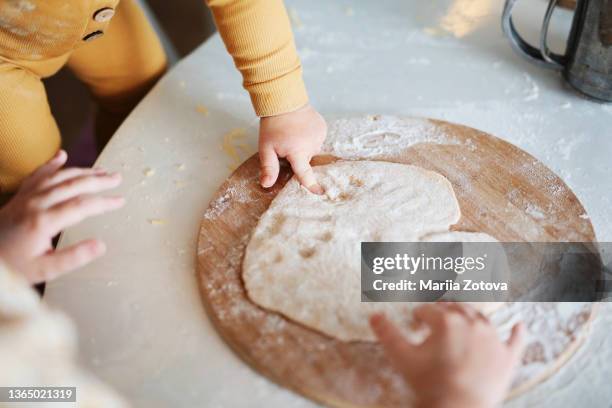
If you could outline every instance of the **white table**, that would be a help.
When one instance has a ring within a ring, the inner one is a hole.
[[[98,165],[122,172],[125,180],[120,190],[129,201],[123,210],[87,222],[64,233],[62,246],[93,235],[104,239],[110,248],[107,256],[86,268],[48,285],[46,301],[71,315],[79,328],[82,363],[140,407],[273,407],[312,406],[309,402],[268,382],[243,364],[218,337],[205,314],[197,288],[195,269],[195,248],[200,219],[215,190],[229,174],[233,160],[221,148],[224,134],[236,128],[248,128],[248,152],[240,151],[242,159],[255,152],[257,123],[240,78],[217,35],[174,68],[150,93],[119,130],[98,161]],[[601,241],[612,241],[612,181],[610,163],[612,155],[612,105],[602,105],[580,99],[561,82],[558,74],[530,65],[512,52],[500,29],[501,0],[357,1],[287,0],[312,102],[326,115],[373,113],[421,115],[462,123],[497,135],[527,150],[563,177],[586,207]],[[607,336],[611,321],[611,308],[605,304],[587,343],[560,374],[514,402],[511,406],[608,407],[612,396],[609,379],[612,375],[612,336]],[[517,25],[532,40],[537,36],[545,1],[527,0],[517,9]],[[570,11],[557,12],[552,33],[553,49],[563,44],[571,17]],[[210,111],[208,117],[196,110],[200,103]]]

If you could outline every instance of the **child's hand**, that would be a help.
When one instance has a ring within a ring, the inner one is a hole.
[[[120,197],[98,197],[93,194],[116,187],[121,183],[120,174],[109,174],[101,170],[72,168],[60,170],[67,160],[66,152],[60,151],[54,157],[25,180],[17,193],[0,211],[0,258],[10,266],[23,273],[29,282],[34,283],[46,281],[86,264],[105,253],[106,248],[103,243],[97,240],[87,240],[70,247],[55,251],[52,246],[52,238],[65,228],[77,224],[86,218],[119,208],[125,201]]]
[[[279,158],[285,158],[289,161],[294,172],[301,184],[308,188],[311,192],[319,194],[323,192],[316,179],[310,164],[312,157],[318,153],[326,136],[327,128],[324,118],[311,106],[307,105],[299,110],[281,115],[260,118],[259,151],[261,166],[261,185],[266,188],[270,187],[276,182],[279,172]]]
[[[438,303],[424,305],[414,310],[415,322],[427,325],[431,331],[429,336],[420,346],[409,343],[395,326],[382,315],[376,315],[371,318],[371,325],[391,361],[416,393],[418,407],[492,408],[502,402],[510,384],[514,368],[522,355],[523,347],[523,327],[520,323],[513,327],[511,336],[505,344],[499,340],[496,330],[482,314],[467,306],[455,303]]]

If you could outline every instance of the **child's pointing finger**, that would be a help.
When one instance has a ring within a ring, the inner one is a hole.
[[[309,162],[310,160],[306,155],[298,154],[287,156],[288,161],[289,161],[296,176],[302,185],[306,187],[310,191],[315,194],[323,194],[324,191],[317,181],[313,170]]]

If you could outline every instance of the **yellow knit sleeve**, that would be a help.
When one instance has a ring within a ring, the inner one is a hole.
[[[292,111],[303,106],[309,101],[302,77],[302,69],[295,45],[288,16],[282,0],[205,0],[212,11],[218,29],[228,51],[232,56],[236,66],[242,74],[244,87],[249,92],[256,114],[261,117],[275,115]]]

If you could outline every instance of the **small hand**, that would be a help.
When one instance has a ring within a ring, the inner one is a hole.
[[[102,170],[73,168],[60,170],[67,160],[65,151],[59,151],[54,158],[39,168],[23,182],[18,192],[0,211],[0,258],[11,267],[24,274],[29,283],[37,283],[53,279],[62,274],[84,265],[105,253],[106,247],[101,241],[93,239],[84,241],[60,250],[54,250],[52,246],[52,238],[65,228],[76,224],[89,217],[117,209],[125,203],[122,197],[100,197],[93,194],[116,187],[121,183],[121,176],[117,173],[109,174]]]
[[[289,162],[300,183],[314,193],[322,195],[323,191],[317,181],[309,161],[319,152],[322,144],[326,136],[327,128],[324,118],[312,107],[308,105],[296,111],[275,116],[260,118],[259,151],[261,166],[261,185],[266,188],[271,187],[276,182],[279,172],[279,158],[286,158]]]
[[[422,407],[492,408],[501,403],[510,385],[514,369],[522,355],[524,331],[522,324],[514,325],[510,338],[504,343],[500,340],[494,326],[479,312],[470,307],[456,303],[437,303],[420,306],[414,310],[415,322],[429,327],[431,333],[422,344],[416,345],[406,340],[397,327],[382,315],[374,315],[371,319],[371,325],[391,362],[416,392],[417,406]]]

